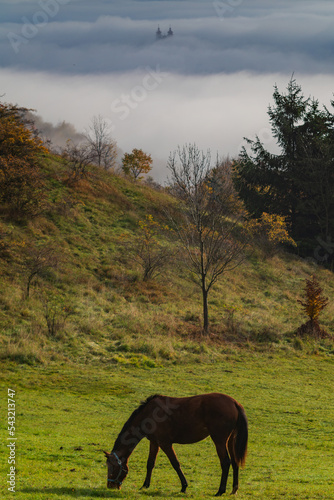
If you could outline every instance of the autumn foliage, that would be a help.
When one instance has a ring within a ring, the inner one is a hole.
[[[257,244],[267,256],[273,256],[278,249],[280,245],[289,245],[296,246],[295,242],[289,235],[285,217],[277,214],[269,214],[264,212],[259,219],[254,219],[249,222],[248,229],[253,233],[256,244]]]
[[[0,201],[3,211],[11,218],[31,217],[37,215],[43,209],[44,199],[43,182],[38,165],[38,155],[47,151],[25,117],[27,110],[16,106],[0,104]]]
[[[135,179],[140,179],[141,174],[147,174],[151,169],[152,160],[151,155],[146,154],[140,149],[133,149],[131,153],[125,153],[122,162],[122,169],[125,174]]]
[[[46,153],[47,149],[43,145],[42,141],[34,131],[29,121],[25,119],[25,115],[29,111],[25,108],[19,108],[15,106],[4,104],[0,104],[0,155],[5,157],[9,156],[24,159],[27,161],[34,161],[38,152],[42,152]]]

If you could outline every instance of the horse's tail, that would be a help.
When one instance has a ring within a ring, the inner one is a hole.
[[[238,410],[238,416],[234,438],[233,446],[234,450],[235,460],[238,466],[244,466],[245,464],[247,452],[248,434],[248,423],[244,408],[237,403],[236,406]]]

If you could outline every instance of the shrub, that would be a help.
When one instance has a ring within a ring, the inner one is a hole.
[[[74,314],[74,310],[71,305],[65,305],[66,301],[62,296],[49,293],[45,293],[42,299],[43,311],[46,322],[49,336],[54,338],[58,335],[60,331],[64,329],[66,321],[70,316]]]
[[[36,165],[30,163],[24,159],[11,156],[5,157],[0,156],[0,201],[3,211],[8,214],[10,218],[15,219],[27,217],[34,217],[40,214],[46,206],[44,188],[44,183],[40,173]]]
[[[317,280],[314,275],[310,279],[306,279],[305,296],[305,301],[299,300],[298,301],[301,305],[311,321],[317,320],[319,316],[321,311],[328,305],[328,299],[322,296],[323,289],[322,288]]]
[[[305,294],[305,300],[297,300],[302,306],[304,311],[310,319],[298,328],[297,333],[302,336],[315,336],[321,338],[329,337],[329,335],[325,330],[321,328],[318,322],[319,315],[328,304],[329,300],[322,295],[323,290],[315,276],[313,275],[310,279],[306,279]]]

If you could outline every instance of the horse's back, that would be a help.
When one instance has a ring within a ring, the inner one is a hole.
[[[186,397],[176,398],[178,397],[158,396],[164,400],[164,406],[180,411],[175,411],[176,415],[181,412],[189,415],[189,411],[193,414],[212,412],[237,417],[238,413],[238,407],[242,406],[234,399],[226,394],[212,392],[214,393],[209,393]],[[173,414],[172,410],[171,414]]]
[[[233,398],[225,394],[213,392],[189,397],[179,398],[170,398],[177,404],[178,400],[181,406],[192,408],[201,408],[206,412],[221,414],[232,417],[237,418],[238,414],[238,407],[242,406]]]
[[[179,443],[192,443],[200,441],[210,435],[224,433],[230,433],[235,427],[238,417],[238,404],[234,399],[227,395],[219,393],[211,393],[187,397],[177,398],[165,396],[160,396],[151,402],[166,410],[166,417],[157,430],[159,437],[163,434],[168,435],[172,442]]]

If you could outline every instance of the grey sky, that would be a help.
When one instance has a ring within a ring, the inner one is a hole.
[[[141,147],[152,153],[158,167],[164,163],[169,151],[186,141],[195,142],[204,149],[210,148],[222,154],[237,154],[243,137],[267,130],[268,122],[266,111],[276,82],[283,91],[293,73],[305,92],[319,98],[320,102],[328,105],[333,91],[334,1],[274,0],[177,0],[116,0],[48,0],[26,1],[0,0],[0,94],[5,94],[5,100],[36,108],[42,118],[55,124],[64,120],[74,124],[79,131],[84,129],[93,115],[101,114],[110,121],[115,138],[123,150]],[[155,34],[158,24],[165,33],[171,24],[174,34],[172,38],[156,41]]]

